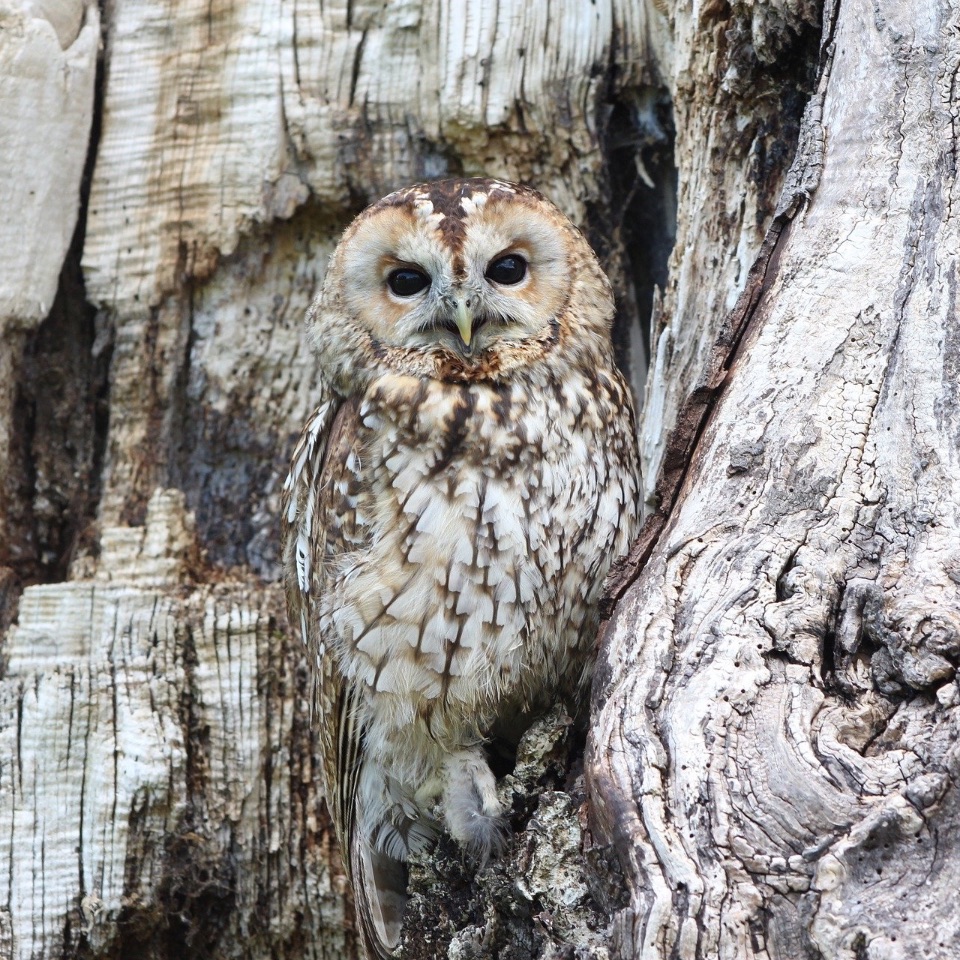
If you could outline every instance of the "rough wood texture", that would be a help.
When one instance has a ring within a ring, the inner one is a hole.
[[[0,356],[0,430],[7,439],[0,463],[0,626],[4,631],[0,734],[15,762],[0,764],[0,956],[91,956],[343,956],[352,949],[350,921],[312,769],[298,654],[287,645],[276,585],[277,499],[292,436],[313,403],[314,362],[301,337],[302,320],[338,233],[361,205],[404,182],[449,173],[500,175],[532,182],[589,229],[613,275],[626,320],[619,336],[638,385],[646,369],[635,304],[653,291],[624,252],[622,228],[647,187],[633,163],[640,148],[669,155],[669,132],[653,63],[671,28],[661,11],[638,4],[440,2],[370,3],[110,3],[103,6],[101,83],[94,90],[97,8],[36,0],[3,12],[66,52],[41,56],[44,76],[76,79],[60,60],[84,50],[84,87],[51,111],[65,135],[32,128],[25,117],[4,114],[2,129],[41,143],[44,165],[12,141],[15,239],[3,234],[3,250],[41,250],[44,289],[7,257],[11,323]],[[28,175],[47,175],[46,208],[23,206]],[[4,81],[17,61],[18,31],[0,30]],[[85,157],[91,177],[73,247],[67,252]],[[660,272],[670,240],[659,235]]]
[[[954,957],[960,940],[960,917],[954,905],[958,863],[950,838],[958,830],[957,755],[960,624],[957,373],[960,349],[954,292],[957,263],[954,79],[960,66],[956,11],[945,3],[842,0],[827,27],[826,70],[807,117],[804,145],[784,211],[797,214],[774,241],[759,297],[750,305],[746,338],[732,364],[723,395],[705,425],[676,507],[640,578],[626,594],[607,633],[589,768],[598,823],[624,856],[631,903],[620,915],[619,951],[639,957],[800,958]],[[792,203],[798,185],[810,191],[808,202]]]
[[[37,511],[31,501],[31,484],[46,493],[44,470],[32,462],[31,425],[26,423],[20,388],[31,334],[45,318],[63,309],[56,299],[59,279],[77,221],[81,186],[94,110],[94,91],[100,23],[97,6],[85,0],[66,0],[62,3],[0,3],[0,160],[5,174],[0,178],[0,366],[0,565],[28,565],[33,573],[43,551],[36,543],[35,526],[44,526],[44,502]]]
[[[0,3],[0,27],[5,35],[0,48],[0,151],[8,173],[0,181],[0,201],[4,214],[0,222],[0,246],[5,254],[0,260],[0,329],[34,326],[46,317],[52,306],[59,276],[76,223],[80,199],[80,183],[86,159],[93,112],[93,99],[100,20],[97,6],[84,0],[68,0],[62,3]],[[45,229],[24,229],[25,225],[41,223]]]
[[[334,957],[347,955],[341,871],[332,850],[332,831],[316,789],[307,708],[308,680],[295,648],[287,643],[272,592],[239,583],[189,587],[189,562],[197,548],[181,494],[170,492],[151,498],[144,527],[103,530],[100,572],[95,580],[29,587],[20,599],[19,618],[5,645],[6,667],[0,686],[0,740],[5,761],[0,769],[0,861],[0,957],[90,956],[103,957],[243,956]]]
[[[802,110],[814,86],[820,28],[820,0],[769,0],[761,2],[709,2],[671,10],[672,43],[658,50],[661,75],[672,99],[676,134],[677,193],[676,240],[669,262],[669,277],[662,296],[657,298],[650,334],[650,370],[646,381],[640,427],[646,507],[653,511],[662,505],[655,489],[662,470],[676,467],[666,461],[668,440],[683,406],[700,383],[716,342],[724,338],[724,324],[746,283],[770,222],[795,150]],[[645,236],[637,236],[637,245],[649,242]]]

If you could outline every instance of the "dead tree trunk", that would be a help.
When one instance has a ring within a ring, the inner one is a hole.
[[[663,476],[661,509],[619,587],[638,575],[618,606],[604,644],[590,764],[597,824],[625,858],[630,903],[620,915],[620,952],[637,957],[782,958],[954,957],[960,944],[960,918],[955,893],[960,866],[954,842],[960,818],[957,663],[960,652],[960,408],[957,403],[960,336],[956,307],[958,224],[955,214],[958,9],[949,3],[842,0],[827,8],[821,74],[777,218],[718,349],[683,411],[682,432],[666,456],[685,466]]]
[[[0,653],[0,957],[351,957],[351,914],[315,775],[303,663],[288,637],[276,580],[277,496],[294,432],[310,411],[315,364],[301,337],[302,319],[340,230],[362,206],[398,185],[435,176],[487,174],[532,182],[582,224],[613,278],[621,308],[617,344],[645,406],[642,438],[654,526],[606,638],[590,767],[593,797],[566,773],[576,746],[560,716],[541,727],[505,788],[527,828],[508,859],[472,881],[453,858],[417,865],[418,916],[405,941],[406,956],[602,955],[612,945],[626,956],[816,956],[879,950],[885,905],[906,891],[916,922],[946,928],[951,854],[936,837],[950,825],[957,574],[948,551],[957,521],[955,366],[952,85],[958,48],[945,1],[843,3],[820,48],[821,10],[813,0],[706,2],[689,9],[648,2],[430,0],[309,4],[247,1],[0,3],[0,186]],[[588,808],[597,826],[586,861],[579,855]],[[893,877],[880,858],[895,850],[908,872]],[[779,217],[774,215],[800,137],[802,145]],[[913,890],[926,863],[932,886]]]

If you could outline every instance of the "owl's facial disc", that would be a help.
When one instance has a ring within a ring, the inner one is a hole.
[[[527,278],[527,259],[518,252],[499,254],[487,264],[481,283],[475,278],[454,282],[445,293],[429,306],[430,314],[412,334],[418,345],[428,347],[435,344],[466,357],[477,355],[494,344],[498,340],[518,338],[519,331],[509,329],[516,323],[510,315],[492,312],[482,306],[501,287],[520,287]],[[396,296],[398,284],[407,282],[406,276],[397,271],[387,280],[391,290]],[[422,275],[423,283],[410,295],[414,295],[432,284],[429,277]]]
[[[473,231],[468,230],[468,241],[462,254],[448,259],[446,269],[432,270],[423,259],[390,267],[385,276],[386,296],[399,311],[387,336],[390,345],[449,352],[463,359],[477,358],[502,344],[519,342],[544,335],[563,302],[569,284],[564,253],[553,249],[554,242],[538,243],[541,238],[522,233],[505,236],[499,231],[483,230],[481,224],[473,245]]]
[[[424,305],[423,318],[418,327],[409,335],[408,342],[427,348],[434,346],[454,352],[465,358],[478,356],[485,350],[493,348],[499,341],[524,339],[538,331],[539,324],[533,329],[515,319],[511,312],[491,302],[496,298],[498,287],[520,285],[526,277],[526,260],[517,253],[497,258],[489,265],[481,282],[462,281],[451,284],[438,296]]]
[[[515,195],[495,190],[487,194],[465,190],[458,197],[432,200],[418,194],[408,201],[376,208],[355,229],[350,260],[344,263],[343,295],[348,314],[382,346],[451,354],[469,363],[506,345],[549,336],[571,288],[566,238],[538,204],[525,203]]]

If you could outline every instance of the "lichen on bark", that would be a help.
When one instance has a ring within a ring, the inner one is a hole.
[[[504,958],[508,960],[554,960],[576,957],[582,960],[604,960],[609,956],[610,922],[604,899],[584,851],[586,804],[581,767],[584,730],[577,728],[561,707],[533,723],[519,743],[515,767],[499,783],[500,800],[510,813],[511,837],[507,851],[483,865],[466,862],[461,851],[445,837],[434,848],[415,858],[410,867],[410,894],[399,958],[413,960]]]

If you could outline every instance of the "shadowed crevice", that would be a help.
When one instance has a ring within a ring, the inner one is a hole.
[[[108,377],[112,335],[87,299],[81,264],[91,183],[102,124],[103,100],[103,62],[98,63],[94,94],[94,105],[87,156],[81,182],[77,223],[61,272],[53,306],[42,323],[25,337],[14,406],[14,438],[8,483],[10,529],[7,556],[11,568],[22,584],[64,581],[75,556],[94,547],[93,529],[101,491],[101,476],[107,437]]]
[[[643,85],[614,93],[601,109],[602,149],[604,161],[604,195],[588,208],[587,233],[612,281],[617,304],[613,335],[617,363],[631,382],[638,404],[642,401],[650,353],[649,348],[656,290],[664,290],[668,277],[668,262],[676,240],[677,172],[674,160],[675,135],[672,104],[666,88]]]

